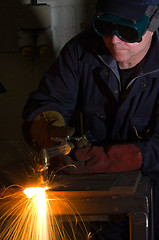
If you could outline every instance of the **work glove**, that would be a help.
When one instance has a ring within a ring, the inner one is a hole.
[[[65,126],[65,123],[63,118],[61,114],[55,111],[45,111],[40,114],[30,123],[25,122],[22,128],[25,139],[32,148],[38,152],[42,149],[57,146],[57,148],[63,145],[64,145],[65,138],[69,136],[70,137],[74,134],[75,130],[73,127]],[[65,167],[65,166],[74,164],[74,160],[73,162],[70,156],[66,156],[75,146],[76,150],[78,148],[84,147],[88,145],[88,142],[85,136],[76,139],[75,137],[72,141],[69,141],[65,142],[67,146],[66,147],[66,152],[50,160],[50,168],[58,169],[61,168]]]
[[[56,140],[56,138],[64,138],[67,136],[72,136],[74,133],[75,129],[72,127],[65,126],[65,123],[63,118],[61,114],[55,111],[45,111],[40,114],[30,123],[28,123],[28,126],[24,125],[23,130],[24,128],[23,132],[26,132],[25,128],[27,129],[29,134],[26,138],[27,138],[27,141],[34,149],[39,150],[46,147],[49,147],[55,144]]]
[[[74,159],[76,163],[75,162],[74,166],[68,167],[62,170],[67,174],[79,174],[100,173],[107,173],[118,172],[134,170],[141,168],[143,159],[142,160],[142,155],[140,150],[134,145],[130,143],[122,143],[124,144],[119,144],[103,147],[102,146],[98,147],[99,146],[86,147],[72,151],[72,159]]]

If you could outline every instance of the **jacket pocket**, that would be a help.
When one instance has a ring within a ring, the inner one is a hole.
[[[134,117],[136,118],[131,118],[130,121],[131,129],[133,133],[137,138],[141,140],[145,140],[149,138],[151,136],[151,132],[150,119],[149,117]]]

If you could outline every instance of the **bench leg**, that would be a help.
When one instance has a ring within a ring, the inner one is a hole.
[[[131,214],[129,217],[130,236],[130,240],[140,240],[138,239],[146,240],[150,240],[149,237],[149,221],[148,214],[144,213],[137,213],[135,214]]]

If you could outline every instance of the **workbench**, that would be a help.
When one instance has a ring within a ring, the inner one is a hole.
[[[110,220],[109,216],[115,215],[116,216],[124,215],[129,217],[130,235],[130,240],[154,240],[153,235],[153,193],[152,184],[149,178],[145,176],[142,176],[140,171],[131,171],[127,172],[104,174],[92,174],[80,176],[61,175],[57,175],[50,184],[47,194],[50,204],[51,209],[50,214],[64,219],[69,217],[69,221],[72,217],[72,221],[77,220],[86,222],[101,221],[108,221]],[[16,191],[22,191],[22,189],[14,187],[8,190],[11,197]],[[1,204],[6,201],[3,197],[5,193],[4,189],[1,193],[2,200],[0,200]],[[19,193],[19,199],[21,196]],[[1,209],[2,213],[3,209]]]
[[[116,173],[106,174],[94,174],[82,176],[59,176],[55,181],[59,187],[55,189],[49,191],[53,195],[61,199],[67,199],[75,208],[76,213],[83,217],[81,218],[87,221],[109,221],[109,215],[119,215],[124,214],[129,216],[130,234],[130,240],[153,240],[153,205],[152,207],[153,199],[153,194],[151,180],[147,177],[141,176],[141,171],[131,171],[129,172]],[[61,204],[56,205],[54,201],[53,212],[58,215],[72,214],[70,208],[64,208]]]

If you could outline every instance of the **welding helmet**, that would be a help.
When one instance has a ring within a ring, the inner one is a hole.
[[[93,27],[96,33],[103,37],[112,36],[110,35],[115,35],[125,42],[129,42],[131,43],[136,42],[140,42],[142,39],[142,37],[147,30],[154,32],[159,26],[159,9],[158,5],[147,5],[151,2],[157,2],[157,0],[148,0],[145,5],[145,1],[143,0],[99,0],[96,7],[96,12],[93,18]],[[143,2],[144,1],[144,5]]]

